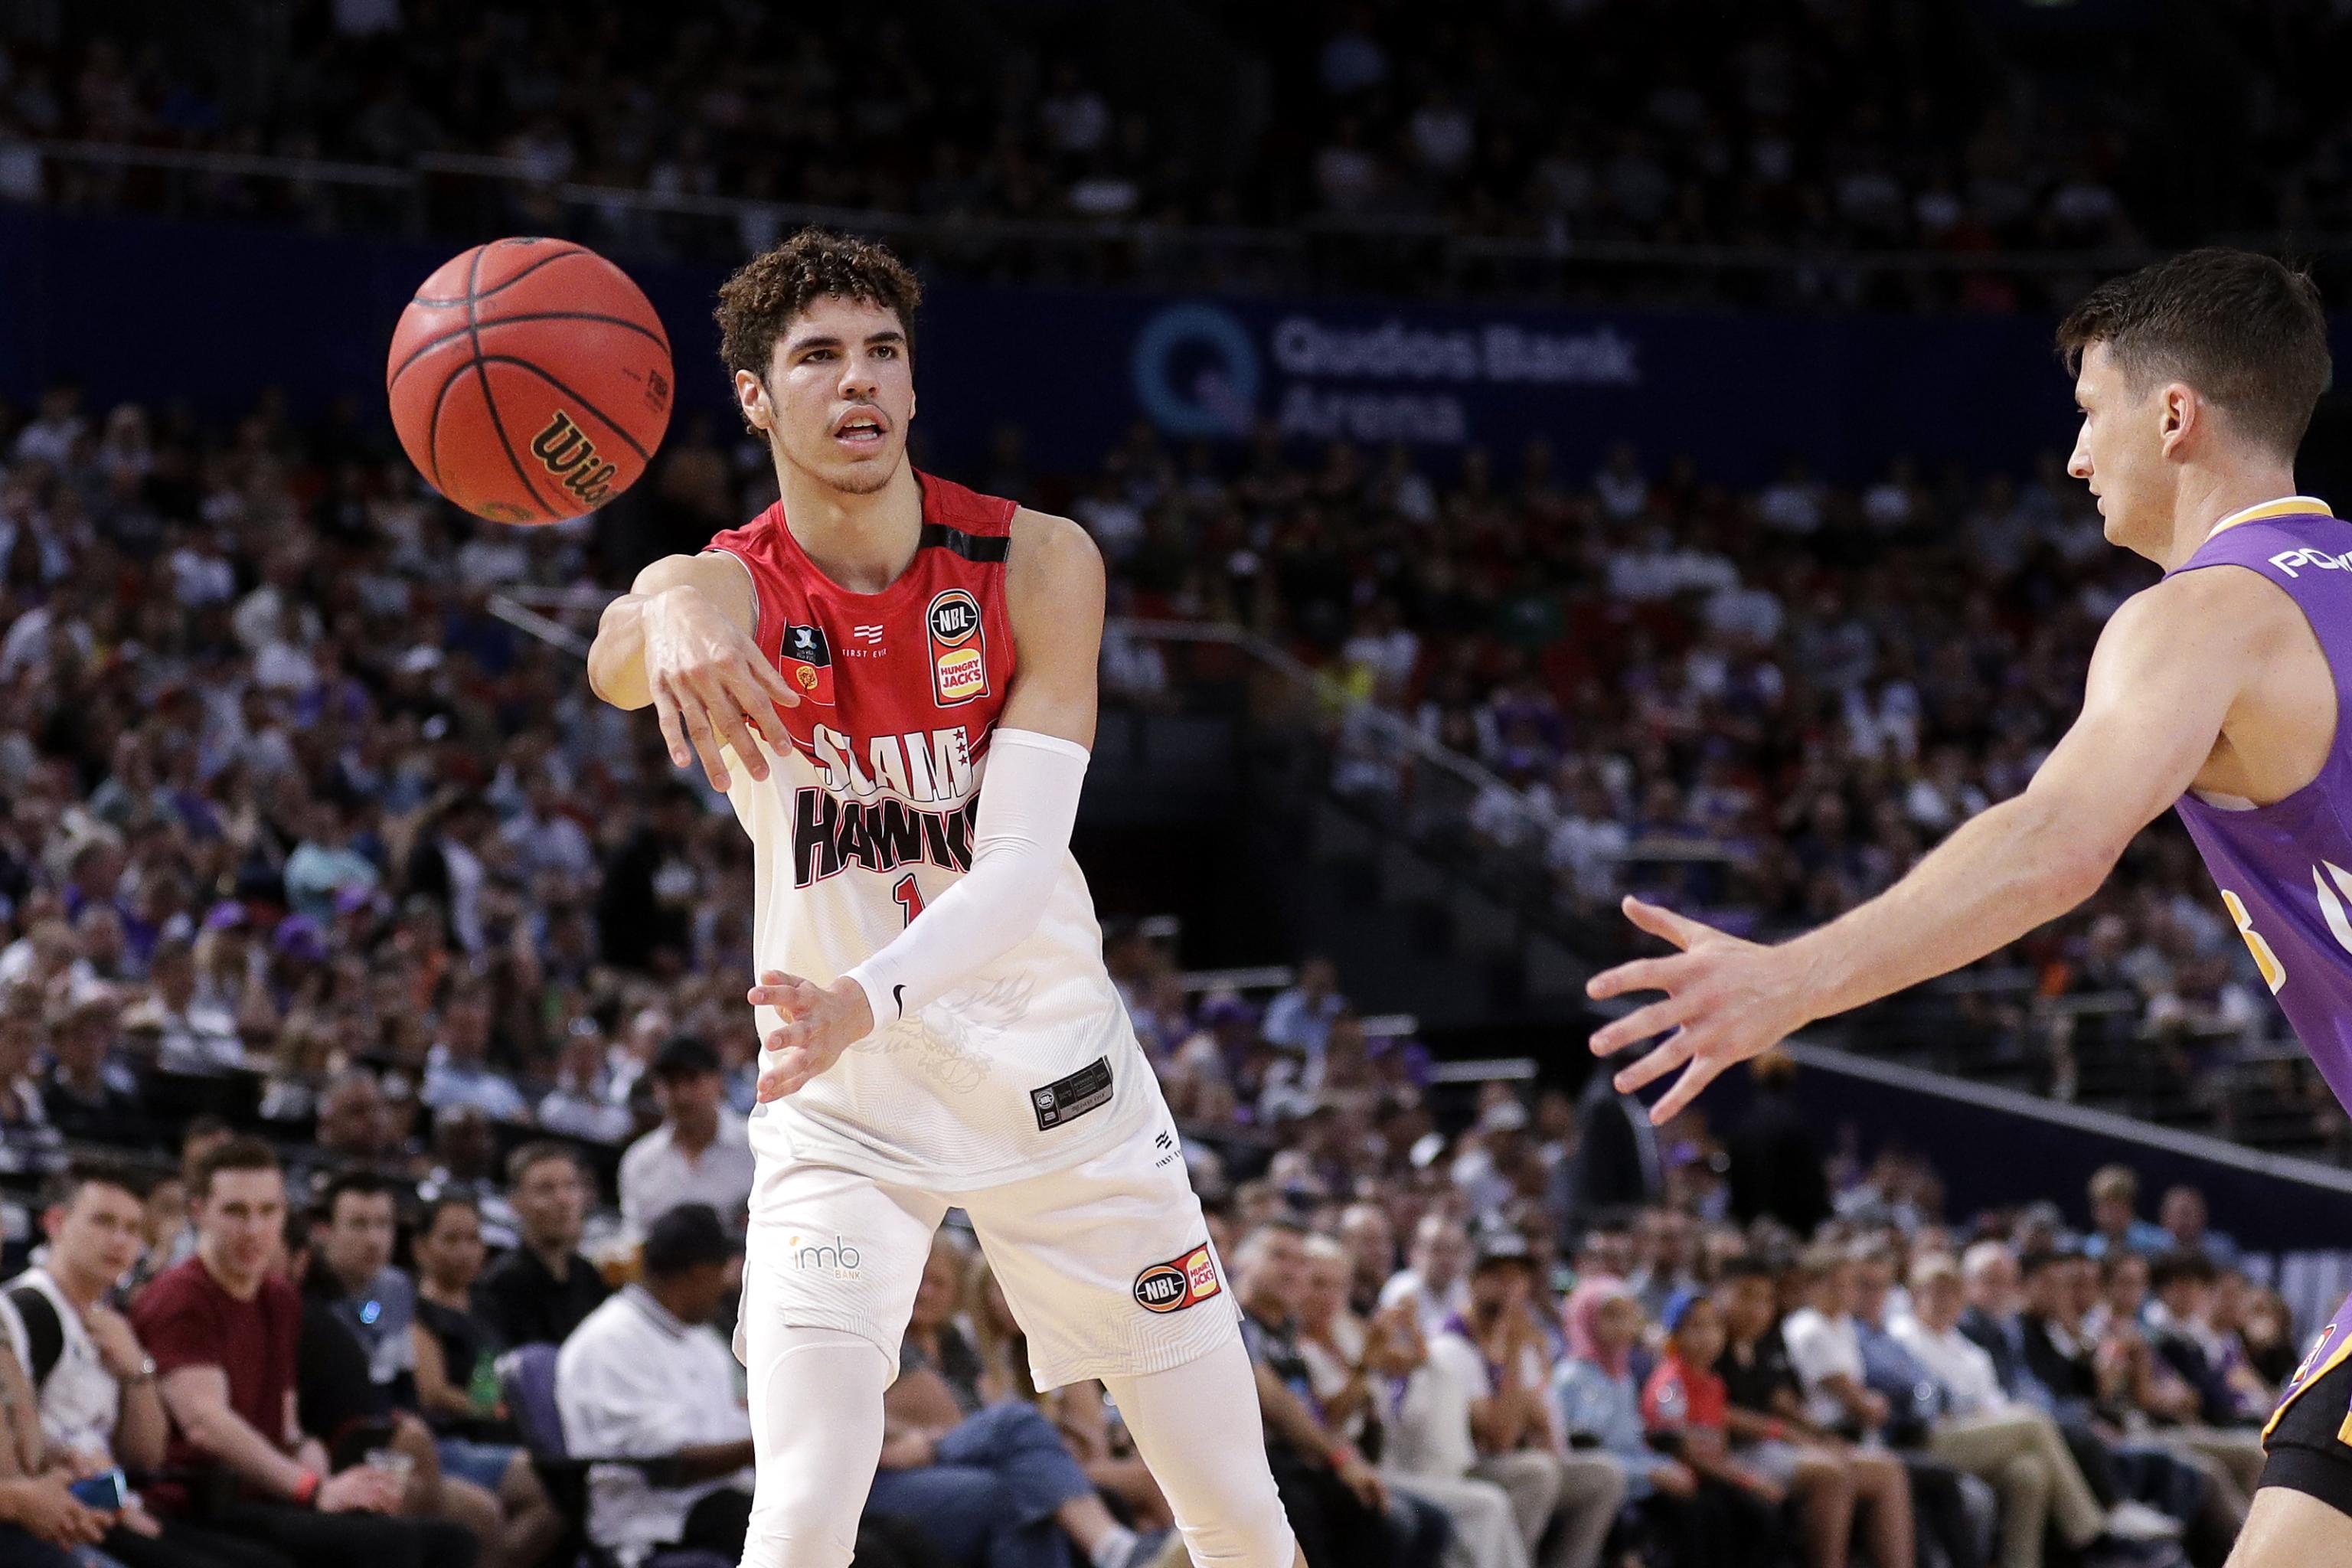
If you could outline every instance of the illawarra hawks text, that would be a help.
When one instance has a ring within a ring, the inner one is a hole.
[[[960,872],[970,870],[976,799],[967,731],[962,727],[872,737],[862,749],[852,737],[820,724],[815,726],[807,755],[822,774],[823,787],[802,786],[795,791],[793,834],[795,887],[804,887],[854,867],[878,872],[925,862]],[[940,802],[938,808],[925,810],[920,803]]]

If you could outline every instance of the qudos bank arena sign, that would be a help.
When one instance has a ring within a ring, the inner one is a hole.
[[[1630,331],[1614,323],[1554,328],[1506,318],[1443,323],[1392,314],[1368,320],[1335,312],[1265,310],[1200,300],[1164,305],[1142,321],[1130,355],[1133,393],[1142,412],[1165,436],[1226,440],[1248,435],[1268,419],[1285,438],[1461,447],[1527,432],[1566,409],[1542,395],[1634,389],[1643,383],[1642,345]]]

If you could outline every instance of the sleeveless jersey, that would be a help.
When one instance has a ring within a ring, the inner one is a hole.
[[[757,588],[756,641],[803,701],[778,713],[793,743],[761,783],[734,767],[728,798],[754,846],[756,963],[826,985],[886,944],[968,871],[990,741],[1016,671],[1004,587],[1014,504],[923,474],[921,541],[908,568],[879,594],[855,594],[834,584],[803,553],[778,505],[709,545],[742,562]],[[755,1154],[837,1165],[936,1192],[981,1187],[1075,1164],[1138,1130],[1161,1101],[1102,957],[1100,931],[1082,871],[1066,848],[1058,879],[1034,932],[915,1014],[880,1027],[795,1095],[758,1107],[750,1128]],[[782,1021],[764,1006],[757,1011],[761,1039]]]
[[[2352,528],[2305,497],[2253,508],[2222,522],[2177,573],[2231,564],[2254,570],[2279,585],[2305,615],[2333,672],[2336,708],[2334,734],[2322,769],[2309,784],[2272,805],[2231,810],[2186,793],[2175,803],[2263,976],[2339,1101],[2352,1108]]]

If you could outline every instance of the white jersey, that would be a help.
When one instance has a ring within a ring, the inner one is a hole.
[[[1014,664],[1003,584],[1013,504],[923,475],[923,542],[906,572],[879,595],[851,594],[830,582],[803,554],[777,507],[710,543],[744,563],[758,590],[758,643],[803,701],[778,711],[794,743],[761,783],[732,769],[730,801],[754,847],[756,963],[826,985],[882,947],[969,869],[978,793]],[[1034,932],[930,1005],[856,1044],[796,1095],[760,1107],[751,1120],[751,1145],[760,1158],[835,1165],[939,1193],[989,1186],[1080,1163],[1160,1118],[1160,1096],[1102,959],[1100,932],[1083,873],[1066,849],[1061,872]],[[763,1006],[757,1023],[762,1039],[782,1021]]]

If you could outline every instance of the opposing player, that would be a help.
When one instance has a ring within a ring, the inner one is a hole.
[[[1796,1028],[1975,961],[2078,904],[2096,889],[2136,832],[2168,806],[2177,808],[2221,888],[2220,898],[2331,1089],[2352,1106],[2352,528],[2294,489],[2294,458],[2330,373],[2326,319],[2309,279],[2256,254],[2205,248],[2108,283],[2090,293],[2060,328],[2084,417],[2068,471],[2091,484],[2110,541],[2159,563],[2166,576],[2115,612],[2093,653],[2083,711],[2022,793],[1969,821],[1887,891],[1826,926],[1779,945],[1757,945],[1629,898],[1628,917],[1684,951],[1611,969],[1589,983],[1597,999],[1656,989],[1668,993],[1598,1030],[1591,1045],[1602,1055],[1675,1031],[1615,1079],[1628,1091],[1685,1068],[1652,1114],[1664,1121],[1728,1065],[1761,1052]],[[2267,1430],[2268,1467],[2232,1563],[2240,1568],[2352,1563],[2352,1300],[2289,1384]]]
[[[718,314],[742,416],[773,454],[782,502],[697,554],[656,561],[606,613],[590,658],[593,689],[625,710],[653,705],[677,763],[698,759],[753,842],[762,1070],[751,1134],[758,1165],[738,1351],[747,1363],[758,1477],[744,1563],[753,1568],[843,1568],[883,1443],[883,1404],[934,1231],[950,1205],[967,1210],[1026,1337],[1038,1388],[1100,1378],[1161,1487],[1199,1568],[1290,1568],[1298,1554],[1265,1457],[1257,1399],[1232,1295],[1188,1181],[1175,1128],[1104,967],[1089,890],[1067,847],[1095,730],[1105,572],[1079,527],[918,472],[907,461],[917,280],[881,247],[809,230],[751,262],[722,287]]]

